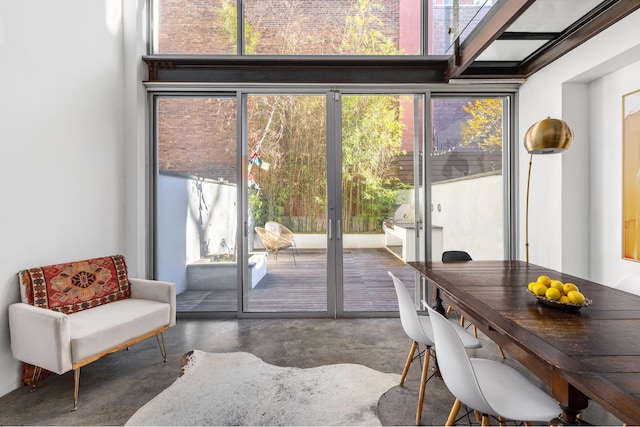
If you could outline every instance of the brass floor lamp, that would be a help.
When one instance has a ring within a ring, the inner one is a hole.
[[[534,154],[547,154],[560,153],[566,150],[571,146],[573,139],[573,131],[566,122],[558,119],[546,118],[536,123],[529,128],[525,136],[524,144],[530,156],[527,181],[526,202],[525,237],[526,241],[525,246],[526,258],[526,262],[529,263],[529,199],[532,162]]]

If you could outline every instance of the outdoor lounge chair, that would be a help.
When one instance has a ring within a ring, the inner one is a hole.
[[[277,222],[273,221],[269,221],[265,223],[265,229],[291,242],[293,250],[297,255],[297,250],[294,233],[289,229],[283,225]]]
[[[292,232],[280,224],[274,222],[265,223],[265,227],[269,226],[269,228],[255,227],[255,231],[257,232],[262,244],[268,252],[274,252],[276,261],[277,261],[277,257],[278,251],[291,248],[294,262],[296,265],[295,254],[295,245]]]

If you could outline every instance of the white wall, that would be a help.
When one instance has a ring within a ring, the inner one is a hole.
[[[122,1],[123,36],[123,101],[124,181],[124,196],[123,200],[124,210],[124,252],[127,257],[127,263],[130,274],[134,277],[151,277],[151,273],[148,269],[148,247],[151,231],[148,227],[148,208],[150,191],[148,190],[147,175],[148,152],[147,135],[147,94],[142,82],[147,80],[147,67],[140,57],[147,53],[146,0],[105,0],[118,5]]]
[[[0,369],[0,396],[19,386],[19,363],[11,356],[7,312],[7,306],[19,299],[17,272],[25,268],[116,253],[124,253],[124,190],[123,145],[124,131],[123,104],[124,56],[121,0],[33,0],[28,2],[0,1],[0,81],[2,85],[0,100],[0,240]],[[144,163],[144,155],[135,160]]]
[[[442,227],[442,250],[465,250],[476,260],[504,259],[503,207],[503,176],[499,174],[488,174],[481,177],[473,176],[432,184],[431,202],[433,206],[432,215],[432,226],[437,227]],[[441,253],[434,252],[431,257],[436,260],[441,259]]]
[[[236,207],[237,185],[207,181],[199,181],[194,179],[164,174],[160,174],[158,182],[158,193],[163,195],[158,200],[157,216],[158,242],[158,279],[177,283],[177,294],[184,292],[188,287],[186,271],[186,265],[201,259],[200,238],[209,242],[209,254],[218,253],[221,240],[224,239],[231,251],[235,250],[237,219]],[[200,226],[200,221],[204,221],[204,227]]]
[[[519,141],[523,141],[525,133],[530,125],[548,116],[565,119],[573,128],[575,133],[573,146],[563,154],[534,156],[531,181],[530,218],[530,261],[610,285],[627,272],[640,271],[640,263],[621,260],[621,128],[622,124],[621,95],[640,88],[640,38],[629,36],[637,33],[640,26],[640,11],[637,11],[532,76],[521,87],[519,93]],[[520,181],[521,241],[524,242],[524,198],[529,155],[520,143],[519,177]],[[524,259],[524,244],[522,242],[520,259]]]
[[[187,243],[186,226],[188,217],[187,212],[189,197],[188,181],[174,176],[160,175],[158,185],[162,195],[172,195],[169,197],[162,197],[158,199],[157,215],[158,239],[158,246],[159,250],[157,263],[158,279],[176,283],[176,291],[178,295],[186,290],[187,282],[186,268],[187,260]],[[182,209],[175,208],[181,205]]]
[[[640,272],[640,263],[622,259],[622,104],[621,99],[624,94],[640,89],[640,60],[613,73],[608,74],[590,84],[590,128],[593,142],[591,148],[593,179],[590,208],[593,213],[591,218],[590,229],[592,243],[590,257],[591,268],[590,275],[594,280],[613,285],[623,275],[632,272]]]

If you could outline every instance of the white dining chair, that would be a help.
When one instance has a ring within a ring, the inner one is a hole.
[[[431,350],[434,344],[433,331],[429,316],[418,315],[413,301],[403,282],[389,271],[388,274],[392,279],[397,296],[401,323],[405,332],[412,341],[410,351],[404,367],[399,385],[403,386],[406,377],[411,364],[415,358],[419,358],[424,354],[424,359],[422,362],[422,370],[416,417],[416,425],[420,425],[422,413],[426,383],[430,377],[428,377],[429,363],[430,358],[434,357]],[[471,334],[464,328],[451,324],[461,341],[463,346],[467,348],[477,348],[481,347],[480,341]],[[422,352],[420,350],[419,345],[423,345],[427,348]],[[414,357],[417,349],[418,355]]]
[[[632,293],[636,295],[640,295],[640,274],[636,273],[632,273],[625,275],[619,279],[615,285],[615,288],[622,290],[626,292]]]
[[[456,399],[446,424],[447,426],[454,425],[461,403],[482,414],[482,425],[487,425],[488,415],[504,420],[531,422],[548,422],[561,414],[559,404],[549,395],[534,384],[519,371],[503,363],[489,359],[471,358],[467,354],[463,343],[449,321],[430,307],[426,307],[429,311],[435,342],[438,365],[443,379],[447,387]]]

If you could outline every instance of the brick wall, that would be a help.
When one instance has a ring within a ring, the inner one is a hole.
[[[252,31],[260,33],[257,54],[321,54],[326,55],[341,54],[340,45],[345,25],[345,17],[350,11],[351,0],[334,0],[328,1],[306,0],[245,0],[245,10],[246,22],[252,26]],[[159,5],[159,21],[161,30],[158,39],[157,53],[214,54],[236,54],[235,43],[230,43],[216,28],[220,0],[197,1],[181,0],[157,0]],[[373,14],[385,24],[380,30],[397,43],[399,31],[398,27],[400,0],[376,0],[383,6]],[[408,0],[413,4],[419,4],[417,0]]]
[[[236,184],[236,158],[236,99],[196,97],[198,98],[160,98],[158,108],[158,143],[159,169],[167,171],[217,180],[221,178]]]
[[[247,21],[260,36],[256,54],[317,54],[328,55],[353,53],[340,51],[340,45],[345,24],[345,15],[350,12],[350,6],[354,0],[333,0],[329,1],[307,0],[245,0],[245,14]],[[217,29],[218,9],[222,0],[157,0],[158,4],[160,30],[156,52],[162,53],[205,54],[236,54],[236,44],[228,39]],[[382,7],[373,14],[384,23],[381,31],[395,42],[396,46],[402,48],[407,46],[399,46],[399,27],[401,8],[409,9],[411,13],[419,13],[421,0],[376,0]],[[452,42],[448,31],[452,24],[452,7],[435,1],[432,9],[433,17],[430,21],[434,47],[431,51],[435,54],[449,54]],[[471,22],[469,28],[473,28],[491,7],[474,6],[474,0],[461,0],[459,11],[460,32]],[[417,29],[409,31],[411,37],[420,38]],[[419,54],[409,49],[408,54]],[[294,41],[287,44],[286,40]]]

